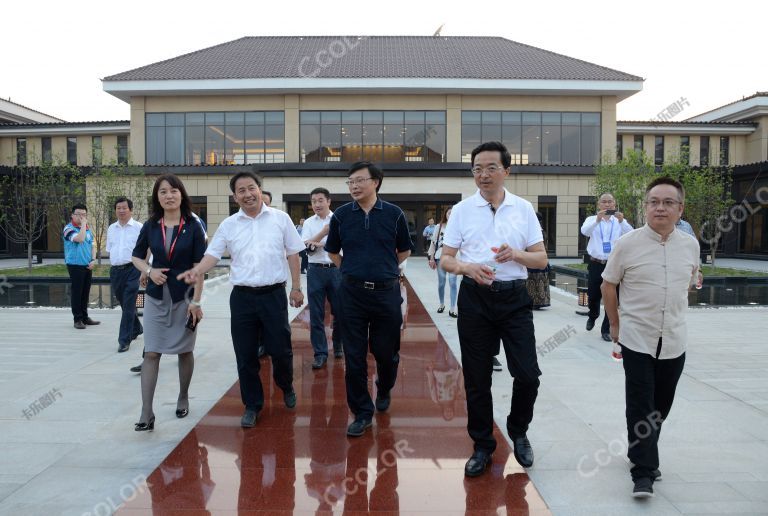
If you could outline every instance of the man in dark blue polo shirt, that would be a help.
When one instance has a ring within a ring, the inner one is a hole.
[[[347,181],[353,201],[337,209],[331,220],[325,249],[342,274],[342,283],[339,291],[340,305],[339,313],[346,366],[345,378],[348,404],[355,418],[346,431],[349,436],[361,436],[371,425],[374,407],[367,385],[367,356],[369,344],[377,365],[377,393],[375,409],[386,412],[390,403],[390,392],[395,383],[399,361],[400,331],[402,320],[398,265],[410,255],[412,246],[405,215],[399,207],[381,200],[377,195],[383,181],[383,172],[370,162],[362,161],[351,165]]]

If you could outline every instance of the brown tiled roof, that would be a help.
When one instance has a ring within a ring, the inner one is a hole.
[[[320,78],[400,78],[576,80],[615,81],[643,81],[640,77],[499,37],[353,36],[284,36],[280,37],[246,37],[107,77],[104,81],[294,78],[310,76]],[[328,62],[327,66],[317,65]]]

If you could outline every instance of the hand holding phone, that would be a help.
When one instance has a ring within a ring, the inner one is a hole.
[[[186,322],[185,327],[189,330],[193,332],[196,330],[197,322],[198,322],[194,317],[192,313],[189,313]]]
[[[606,216],[610,216],[615,214],[617,210],[613,209],[614,210],[606,210],[605,213]]]

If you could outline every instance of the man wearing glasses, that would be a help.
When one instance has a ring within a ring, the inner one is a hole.
[[[374,406],[367,384],[367,357],[369,345],[376,361],[377,371],[375,409],[383,413],[389,408],[391,391],[395,383],[399,361],[400,329],[402,322],[400,286],[398,265],[411,254],[412,244],[405,215],[399,207],[381,200],[377,195],[383,180],[383,172],[369,161],[354,163],[349,170],[347,183],[353,200],[337,209],[331,219],[325,249],[331,259],[341,271],[342,279],[339,291],[339,313],[346,368],[345,377],[348,405],[355,418],[348,427],[347,436],[360,437],[372,423]]]
[[[588,297],[589,313],[586,325],[586,330],[591,332],[600,313],[602,273],[617,241],[622,235],[632,231],[632,227],[625,219],[623,214],[616,210],[616,203],[612,194],[604,193],[599,197],[597,214],[586,218],[581,228],[581,233],[590,238],[587,247],[587,252],[590,258],[588,265]],[[601,324],[601,336],[606,342],[610,342],[609,327],[609,321],[606,313]]]
[[[633,496],[637,498],[653,497],[653,482],[662,475],[659,471],[658,441],[661,425],[670,412],[677,384],[684,366],[687,335],[685,316],[688,304],[688,289],[692,285],[700,286],[698,241],[674,229],[684,209],[684,190],[680,183],[668,177],[661,177],[647,187],[645,205],[646,225],[631,232],[618,241],[603,274],[602,293],[610,325],[611,339],[621,345],[625,375],[626,414],[628,433],[628,458],[632,462],[631,475],[634,483]],[[620,285],[621,314],[618,310],[616,285]]]
[[[458,328],[468,413],[468,432],[474,443],[474,452],[465,466],[465,476],[472,477],[481,475],[490,463],[496,444],[493,434],[492,361],[502,340],[509,370],[514,378],[510,411],[507,421],[507,431],[514,444],[514,456],[523,467],[530,467],[533,463],[533,451],[526,433],[532,418],[541,373],[537,361],[531,299],[526,290],[527,267],[541,269],[546,267],[547,259],[541,228],[531,203],[510,193],[504,186],[511,164],[511,155],[505,146],[498,142],[486,142],[472,150],[472,171],[478,190],[476,194],[462,201],[453,208],[446,231],[440,265],[446,272],[463,275],[458,301]],[[461,262],[455,258],[461,249]]]

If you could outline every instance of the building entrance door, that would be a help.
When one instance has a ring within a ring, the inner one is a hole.
[[[434,218],[436,226],[438,224],[445,211],[461,200],[460,193],[450,197],[455,197],[455,200],[443,199],[436,201],[430,202],[406,200],[398,200],[398,196],[389,195],[384,199],[400,207],[405,214],[414,248],[412,255],[417,256],[425,256],[430,244],[429,239],[423,236],[424,229],[428,224],[430,218]],[[444,197],[444,194],[439,197]]]

